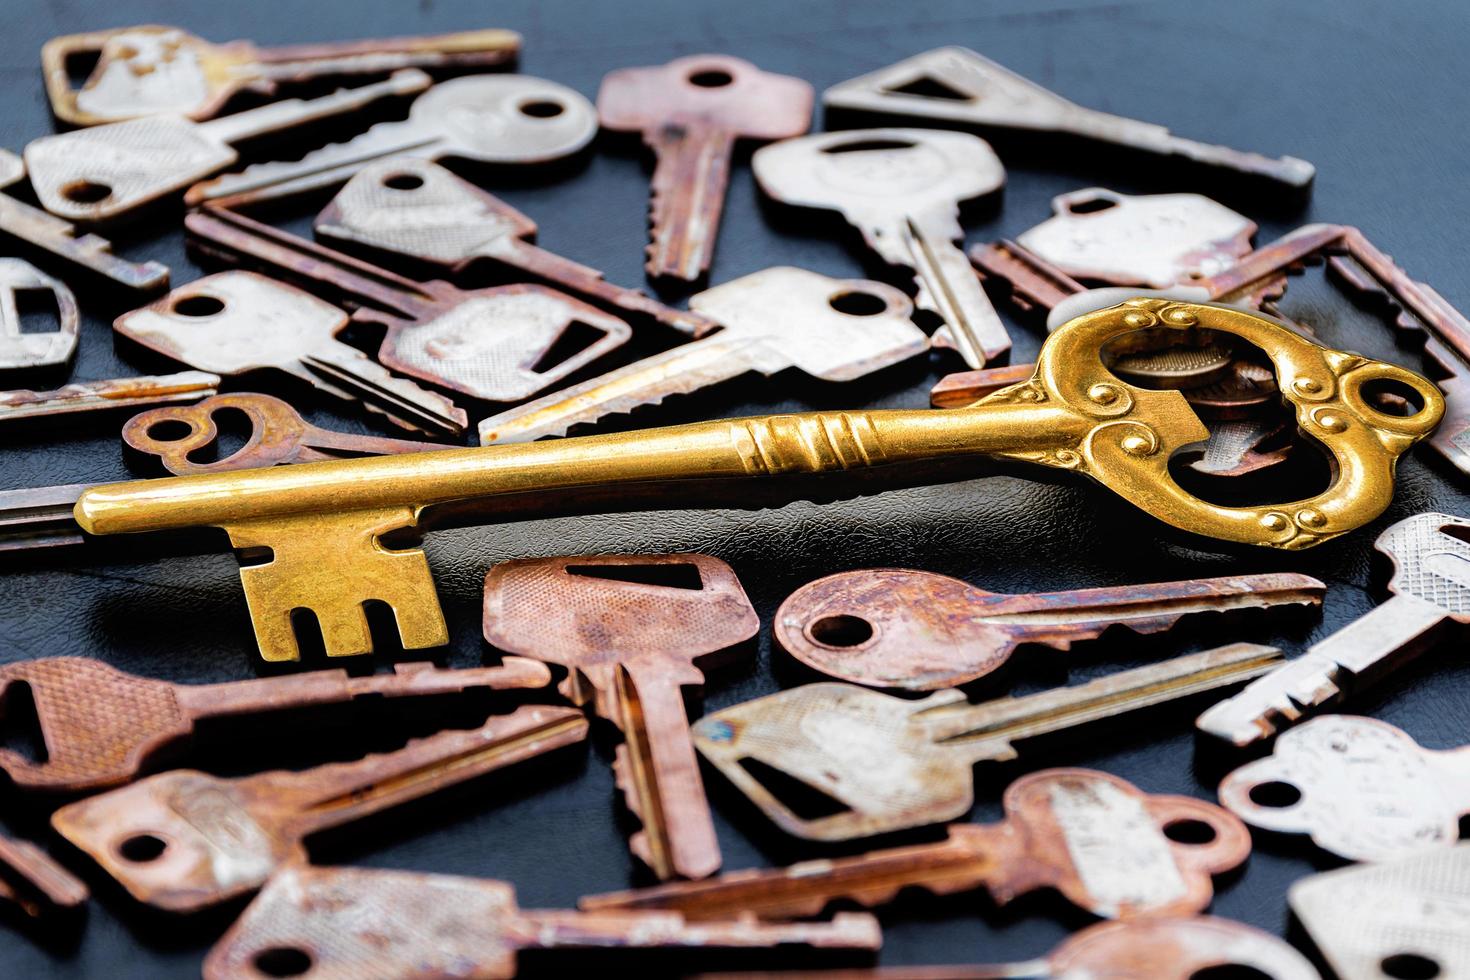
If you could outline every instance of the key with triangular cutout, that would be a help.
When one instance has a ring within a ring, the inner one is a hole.
[[[968,364],[977,368],[1006,354],[1012,341],[957,243],[964,235],[957,219],[961,202],[991,194],[1003,187],[1006,171],[986,142],[969,134],[917,129],[875,129],[819,134],[780,142],[756,151],[751,166],[764,193],[786,204],[837,211],[861,232],[866,245],[888,264],[910,270],[917,287],[916,305],[937,315],[948,328],[954,346]]]
[[[1162,155],[1184,157],[1197,162],[1254,175],[1295,188],[1306,188],[1312,181],[1316,169],[1306,161],[1292,157],[1272,158],[1175,136],[1165,127],[1082,107],[962,46],[937,48],[827,89],[822,98],[827,109],[913,118],[945,123],[1072,134]]]
[[[181,115],[157,115],[37,138],[25,147],[24,158],[36,195],[47,210],[66,219],[98,223],[121,218],[235,162],[239,154],[230,144],[360,109],[381,98],[415,93],[430,87],[430,77],[415,68],[394,73],[388,80],[310,100],[285,100],[199,124]]]
[[[701,684],[704,672],[695,664],[744,643],[758,632],[759,620],[731,567],[705,554],[656,556],[599,556],[515,560],[492,567],[485,584],[484,629],[486,639],[497,648],[566,666],[570,672],[561,689],[577,704],[592,702],[596,714],[617,726],[624,738],[615,762],[619,787],[644,828],[629,841],[633,851],[660,879],[705,877],[719,869],[720,852],[690,736],[681,687]]]
[[[445,731],[411,742],[396,751],[299,771],[274,771],[229,780],[195,770],[174,770],[64,806],[52,815],[52,826],[67,840],[90,855],[137,900],[175,913],[195,912],[255,891],[281,866],[306,857],[305,838],[585,739],[588,726],[584,715],[572,708],[531,705],[492,717],[477,729]]]

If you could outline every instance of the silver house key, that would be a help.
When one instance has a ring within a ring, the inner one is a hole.
[[[861,232],[865,243],[888,264],[911,270],[917,284],[916,305],[939,316],[948,328],[954,345],[969,366],[978,368],[1008,351],[1012,342],[957,242],[964,235],[958,220],[959,203],[993,193],[1004,185],[1005,170],[987,143],[969,134],[919,129],[874,129],[818,134],[777,143],[755,152],[752,165],[761,189],[773,199],[792,205],[838,211]]]
[[[384,81],[310,100],[286,100],[202,123],[195,122],[182,115],[157,115],[42,137],[29,143],[23,154],[38,199],[48,211],[72,221],[103,222],[118,219],[236,162],[239,156],[232,143],[357,110],[383,97],[411,94],[430,87],[430,77],[418,69],[406,69]]]
[[[927,350],[928,338],[908,319],[913,306],[896,288],[865,280],[837,280],[798,268],[776,267],[731,281],[691,297],[690,308],[722,326],[716,333],[516,407],[480,422],[481,444],[529,441],[567,434],[572,427],[700,389],[751,372],[768,376],[791,367],[827,381],[849,381]]]
[[[24,260],[16,258],[0,258],[0,370],[51,367],[68,363],[75,353],[79,338],[80,314],[74,295],[61,281],[46,275]],[[33,333],[24,329],[24,314],[34,312],[49,320],[54,312],[56,329]]]
[[[1470,623],[1470,520],[1439,513],[1422,513],[1396,523],[1382,533],[1374,546],[1393,561],[1395,572],[1388,585],[1393,597],[1312,647],[1305,654],[1253,683],[1236,695],[1209,708],[1197,721],[1197,729],[1240,746],[1263,740],[1317,708],[1335,703],[1389,672],[1431,644],[1433,632],[1446,623]]]

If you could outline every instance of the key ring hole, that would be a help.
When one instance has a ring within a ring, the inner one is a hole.
[[[1162,830],[1163,834],[1171,841],[1189,846],[1203,846],[1211,844],[1217,839],[1218,833],[1210,823],[1196,818],[1180,818],[1165,824]]]
[[[857,616],[846,614],[839,614],[820,618],[810,624],[807,630],[809,637],[819,645],[837,648],[853,648],[861,645],[873,637],[874,631],[872,624],[867,620]]]
[[[536,118],[553,118],[565,113],[565,107],[562,103],[548,99],[539,99],[521,104],[519,108],[522,114]]]
[[[129,836],[121,841],[116,848],[118,855],[130,863],[148,863],[158,860],[168,850],[168,841],[154,834],[142,833]]]
[[[828,305],[835,311],[849,316],[864,317],[875,316],[886,311],[888,307],[886,301],[874,294],[855,290],[839,292],[828,298]]]
[[[1072,215],[1087,215],[1102,212],[1117,207],[1117,202],[1106,198],[1098,197],[1089,200],[1069,203],[1066,208]]]
[[[733,74],[720,69],[707,69],[693,72],[688,76],[688,80],[691,84],[704,88],[718,88],[730,85],[734,80]]]
[[[111,196],[113,191],[110,185],[95,181],[82,179],[70,182],[60,189],[61,195],[68,200],[80,204],[94,204],[105,200]]]
[[[225,309],[225,303],[216,297],[202,294],[183,297],[173,303],[171,309],[173,313],[190,318],[202,318],[216,315]]]
[[[900,151],[914,148],[916,144],[911,141],[892,139],[858,139],[850,142],[841,142],[822,148],[822,153],[830,155],[863,152]]]
[[[1360,389],[1361,397],[1369,409],[1377,414],[1398,418],[1412,418],[1424,410],[1426,404],[1422,393],[1407,383],[1392,377],[1378,377],[1365,382]]]
[[[1438,961],[1418,953],[1407,952],[1391,955],[1380,961],[1379,968],[1384,975],[1395,980],[1431,980],[1441,975],[1442,969]]]
[[[251,959],[252,964],[257,971],[266,976],[279,978],[300,976],[311,970],[314,965],[314,959],[307,951],[299,947],[283,946],[274,946],[257,952]]]
[[[191,437],[197,430],[196,426],[186,421],[179,419],[166,419],[150,425],[146,431],[147,438],[155,442],[166,443],[172,443],[181,442]]]
[[[417,189],[423,186],[424,181],[421,176],[411,173],[394,173],[385,176],[381,182],[384,187],[394,190],[404,191]]]
[[[1295,786],[1282,780],[1273,780],[1252,786],[1247,794],[1252,803],[1263,808],[1276,809],[1285,809],[1296,805],[1302,798],[1302,792]]]
[[[1190,973],[1188,980],[1275,980],[1272,975],[1256,967],[1243,963],[1230,962],[1213,964]]]

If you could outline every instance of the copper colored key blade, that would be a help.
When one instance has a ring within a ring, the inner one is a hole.
[[[37,918],[53,913],[74,910],[85,904],[90,894],[87,886],[32,842],[0,836],[0,901],[13,903],[29,916]]]

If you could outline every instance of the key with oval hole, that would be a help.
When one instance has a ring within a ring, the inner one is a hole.
[[[276,875],[207,956],[203,972],[205,980],[280,974],[268,968],[286,956],[309,965],[311,977],[393,976],[399,980],[432,980],[452,976],[507,980],[519,974],[517,961],[520,950],[686,948],[711,951],[774,947],[809,947],[814,951],[874,951],[882,942],[877,920],[867,913],[840,913],[831,922],[773,923],[754,921],[688,922],[677,913],[646,911],[596,913],[518,908],[512,884],[496,880],[383,869],[318,867],[296,864]]]
[[[605,75],[596,100],[600,126],[613,131],[639,133],[656,158],[651,185],[650,234],[645,270],[650,278],[696,282],[709,271],[728,182],[731,156],[736,140],[777,140],[800,135],[810,129],[814,96],[812,86],[802,79],[766,72],[741,59],[715,53],[682,57],[661,66],[620,69]]]
[[[1460,839],[1460,819],[1470,812],[1470,746],[1439,751],[1422,748],[1406,732],[1385,722],[1360,716],[1332,715],[1312,719],[1280,735],[1271,754],[1234,770],[1219,786],[1220,802],[1255,828],[1286,834],[1307,834],[1318,847],[1350,861],[1373,862],[1396,859],[1425,849],[1448,848]]]
[[[51,817],[53,829],[90,856],[138,901],[175,913],[196,912],[254,891],[282,866],[306,857],[304,838],[585,739],[588,725],[582,714],[573,708],[529,705],[489,719],[477,729],[444,731],[412,742],[395,751],[299,771],[273,771],[230,780],[195,770],[171,770],[60,808]]]
[[[1046,769],[1017,779],[1003,793],[1004,819],[996,824],[951,824],[945,841],[871,851],[854,857],[807,861],[784,868],[741,870],[699,882],[675,882],[648,888],[583,897],[578,906],[586,910],[661,909],[680,911],[692,920],[750,916],[775,919],[818,915],[831,900],[850,899],[868,907],[892,900],[903,887],[919,887],[941,895],[985,887],[998,905],[1040,888],[1054,888],[1073,904],[1100,917],[1124,919],[1189,915],[1203,911],[1213,896],[1211,877],[1240,866],[1250,853],[1250,834],[1237,817],[1211,803],[1188,797],[1147,794],[1114,775],[1086,769]]]
[[[41,137],[26,145],[23,157],[38,199],[46,210],[67,220],[100,223],[119,219],[237,161],[238,153],[231,144],[284,129],[296,127],[360,109],[381,98],[411,94],[428,88],[432,82],[424,72],[409,68],[379,82],[309,100],[285,100],[199,124],[181,115],[157,115]]]
[[[982,761],[1008,761],[1017,757],[1017,741],[1122,716],[1138,710],[1211,691],[1259,676],[1280,662],[1280,652],[1270,647],[1241,643],[1112,674],[1078,685],[971,705],[959,690],[950,689],[913,701],[846,684],[818,683],[788,689],[705,716],[692,727],[695,747],[783,831],[807,839],[835,842],[963,818],[974,804],[972,767]],[[800,814],[757,778],[748,761],[778,772],[824,795],[840,811],[818,817]]]
[[[175,289],[152,304],[120,315],[114,323],[114,332],[184,364],[230,376],[261,370],[275,370],[291,375],[336,398],[358,403],[408,429],[457,435],[466,427],[466,414],[446,397],[399,377],[336,337],[349,323],[345,312],[299,289],[250,272],[234,271],[207,276]]]
[[[918,570],[876,569],[840,573],[818,579],[797,590],[780,605],[773,622],[773,639],[789,654],[815,670],[845,681],[876,687],[926,691],[956,686],[984,677],[1004,664],[1019,645],[1031,643],[1068,651],[1074,642],[1098,637],[1111,626],[1123,626],[1139,634],[1167,630],[1187,614],[1296,605],[1320,606],[1326,585],[1314,578],[1296,573],[1274,573],[1012,595],[985,592],[957,579]]]
[[[162,113],[176,113],[198,121],[214,116],[234,95],[247,90],[263,96],[274,96],[278,82],[301,83],[320,77],[384,73],[397,69],[482,70],[514,63],[519,53],[520,35],[509,30],[485,29],[439,35],[261,48],[244,39],[217,45],[171,25],[143,25],[59,36],[42,45],[42,68],[53,113],[64,122],[77,126],[89,126]],[[79,89],[72,86],[69,62],[91,55],[96,63]]]
[[[230,207],[335,187],[373,161],[402,154],[431,159],[461,158],[489,165],[532,165],[549,163],[578,153],[597,135],[597,113],[583,95],[558,83],[526,75],[484,75],[453,79],[436,85],[413,102],[406,120],[380,122],[354,138],[309,152],[298,160],[263,162],[193,185],[184,198],[191,207],[213,200]]]
[[[535,395],[627,342],[632,329],[621,319],[550,288],[526,283],[464,290],[444,281],[418,282],[233,212],[212,206],[187,215],[185,222],[193,252],[226,264],[243,266],[295,281],[355,309],[353,319],[387,328],[377,358],[390,369],[484,401],[509,402]]]
[[[16,370],[52,367],[69,363],[74,356],[79,340],[80,312],[74,295],[64,283],[43,273],[28,262],[17,258],[0,258],[0,370]],[[38,331],[27,329],[27,316],[43,316],[49,329]]]
[[[1310,647],[1306,653],[1205,711],[1197,721],[1198,729],[1241,747],[1267,739],[1316,710],[1351,697],[1436,643],[1444,627],[1470,622],[1470,520],[1446,514],[1421,513],[1392,524],[1375,540],[1375,548],[1393,562],[1394,573],[1388,585],[1392,598]]]
[[[703,683],[702,663],[751,639],[759,630],[759,618],[730,566],[707,555],[682,554],[661,556],[602,556],[515,560],[494,566],[485,580],[484,637],[497,648],[565,666],[570,672],[560,689],[577,704],[591,703],[597,715],[613,723],[624,737],[613,762],[628,808],[644,825],[630,840],[630,849],[662,879],[706,877],[719,869],[720,853],[694,750],[681,688]]]
[[[350,179],[314,221],[316,236],[336,243],[404,257],[457,276],[484,258],[512,271],[519,282],[524,276],[550,285],[612,313],[648,317],[687,335],[698,337],[719,328],[716,323],[694,311],[670,308],[640,291],[607,283],[600,272],[532,244],[538,229],[534,221],[505,202],[429,160],[404,155],[370,164]]]
[[[55,657],[11,662],[0,667],[0,709],[14,704],[18,688],[29,692],[44,749],[43,757],[33,759],[14,749],[0,748],[0,765],[15,784],[27,789],[71,792],[115,786],[133,779],[164,751],[190,736],[200,719],[257,715],[313,705],[341,703],[361,697],[412,697],[454,694],[477,688],[496,690],[539,689],[551,683],[551,673],[542,663],[518,657],[506,657],[501,665],[458,669],[441,669],[428,662],[397,663],[390,673],[351,677],[339,669],[208,684],[181,684],[125,673],[97,660],[77,657]]]
[[[978,368],[1008,352],[1011,340],[957,242],[964,236],[958,217],[961,202],[993,194],[1005,184],[1005,170],[986,142],[970,134],[914,129],[873,129],[819,134],[785,141],[757,150],[751,163],[763,193],[785,204],[836,211],[861,232],[865,244],[888,265],[910,269],[917,288],[915,305],[937,315],[948,328],[948,340],[970,366]]]
[[[721,325],[719,332],[692,343],[675,347],[505,411],[479,423],[481,444],[520,442],[567,434],[572,428],[711,386],[752,372],[767,376],[792,368],[828,382],[851,381],[927,351],[929,338],[911,321],[912,304],[900,290],[868,280],[839,280],[793,267],[775,267],[728,282],[691,297],[690,307]]]
[[[1166,156],[1174,156],[1259,177],[1299,190],[1309,187],[1316,171],[1311,163],[1294,157],[1273,158],[1178,137],[1165,127],[1082,107],[966,47],[939,47],[827,89],[822,98],[826,109],[1013,130],[1065,133]]]

